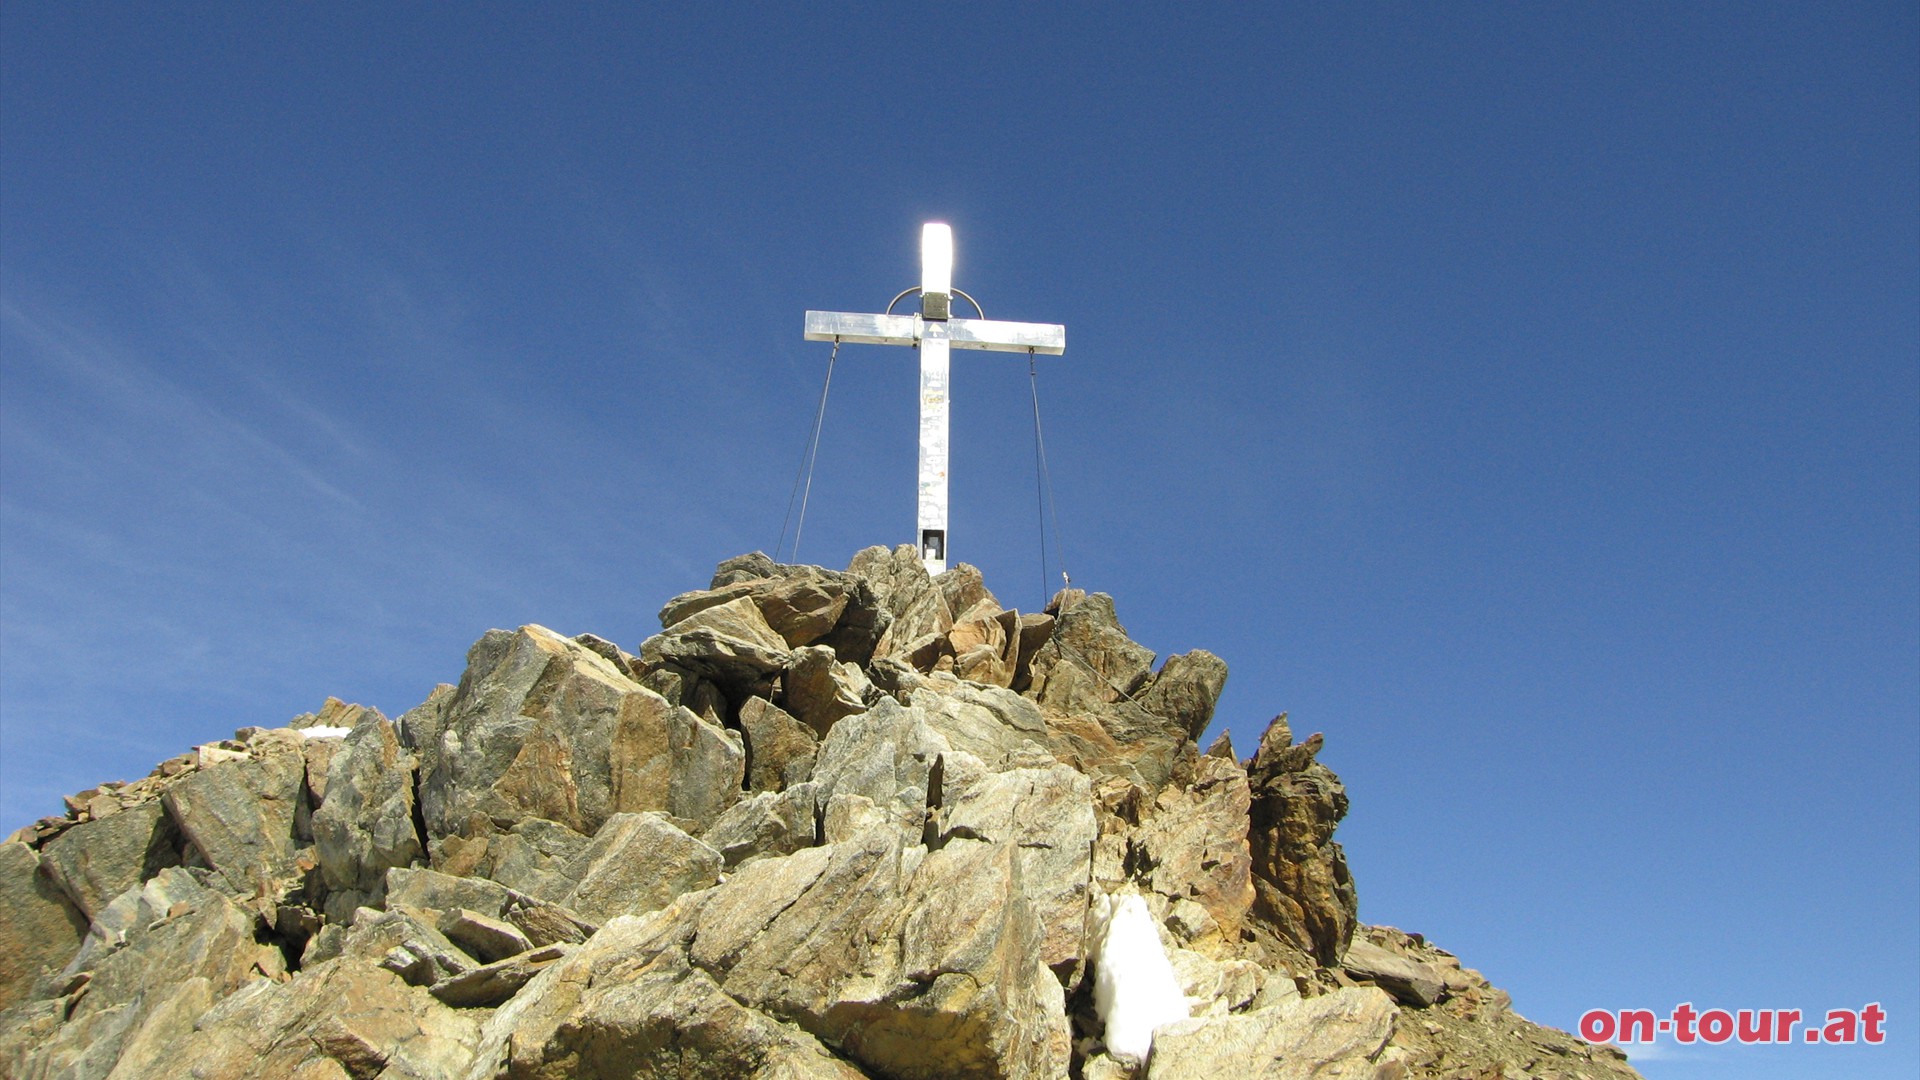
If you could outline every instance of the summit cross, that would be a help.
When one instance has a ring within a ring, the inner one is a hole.
[[[953,239],[949,225],[931,222],[923,226],[920,312],[907,315],[879,314],[806,311],[805,340],[915,346],[920,352],[920,415],[917,514],[917,548],[930,575],[945,571],[948,549],[949,391],[949,349],[956,348],[1059,356],[1065,349],[1065,329],[1063,325],[989,320],[982,318],[951,318],[950,313],[955,292],[972,304],[972,298],[952,287]]]

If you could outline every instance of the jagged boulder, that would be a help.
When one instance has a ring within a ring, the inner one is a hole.
[[[467,1076],[469,1080],[508,1076],[521,1080],[622,1080],[638,1076],[680,1077],[692,1080],[859,1080],[867,1075],[836,1058],[803,1029],[746,1006],[722,991],[708,973],[693,966],[681,949],[654,947],[653,922],[622,918],[586,946],[536,974],[532,983],[483,1024],[481,1050]]]
[[[415,746],[422,759],[421,804],[430,839],[471,832],[473,817],[485,818],[503,831],[528,818],[545,819],[590,836],[614,813],[657,810],[696,820],[710,820],[738,797],[745,756],[738,736],[640,686],[597,652],[542,627],[526,626],[516,632],[490,631],[470,650],[468,670],[444,707],[444,721],[419,723],[421,730],[438,732],[437,742]]]
[[[1170,928],[1192,947],[1215,953],[1237,945],[1255,895],[1248,838],[1251,795],[1246,772],[1233,760],[1209,757],[1200,760],[1192,785],[1162,789],[1136,827],[1127,832],[1123,865],[1131,864],[1148,889],[1168,903]]]
[[[79,954],[54,981],[58,1022],[35,1031],[39,1002],[30,1002],[0,1013],[0,1062],[17,1062],[10,1075],[105,1077],[124,1054],[183,1034],[175,999],[209,1004],[268,972],[284,970],[277,953],[254,942],[255,920],[215,887],[225,883],[217,874],[207,873],[209,886],[184,868],[167,868],[148,883],[134,886],[108,906],[119,910],[100,920]]]
[[[794,650],[792,664],[783,679],[782,699],[787,712],[805,723],[820,737],[824,737],[840,719],[867,710],[871,682],[858,666],[838,661],[833,651],[825,646],[810,646]]]
[[[1284,713],[1270,722],[1248,772],[1252,792],[1249,839],[1256,896],[1255,912],[1287,942],[1311,954],[1322,966],[1337,966],[1357,925],[1357,894],[1342,848],[1331,836],[1349,807],[1345,789],[1333,772],[1314,760],[1322,744],[1318,733],[1296,747]]]

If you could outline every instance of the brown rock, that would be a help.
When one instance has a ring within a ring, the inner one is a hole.
[[[1349,803],[1337,776],[1312,760],[1317,747],[1311,742],[1294,747],[1284,713],[1274,719],[1263,736],[1249,773],[1252,795],[1249,837],[1256,891],[1255,913],[1287,941],[1311,954],[1321,966],[1337,966],[1357,923],[1357,895],[1341,846],[1331,838]]]
[[[784,639],[771,628],[750,596],[742,595],[724,603],[702,609],[678,621],[642,645],[641,657],[649,665],[662,660],[728,686],[759,687],[787,666],[789,649]]]
[[[817,642],[833,630],[848,604],[848,587],[844,584],[816,574],[790,577],[774,582],[758,592],[755,598],[768,625],[790,645],[796,647]]]
[[[1197,927],[1205,937],[1192,947],[1217,949],[1237,942],[1254,898],[1248,828],[1251,795],[1246,772],[1234,761],[1210,756],[1199,761],[1196,779],[1190,787],[1165,787],[1129,839],[1148,886],[1170,902],[1190,900],[1204,909],[1212,926]]]
[[[833,651],[823,646],[807,646],[793,651],[793,665],[783,679],[783,701],[787,712],[803,722],[822,738],[843,718],[867,710],[866,691],[870,684],[858,668],[838,662]]]
[[[1139,696],[1139,702],[1147,711],[1170,719],[1196,742],[1213,718],[1215,706],[1227,678],[1227,666],[1220,658],[1205,650],[1194,651],[1169,657],[1147,688]]]

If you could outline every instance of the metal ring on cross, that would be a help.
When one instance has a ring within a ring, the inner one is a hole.
[[[892,314],[893,308],[902,299],[922,292],[921,287],[914,287],[903,291],[895,296],[885,310],[885,314]],[[953,287],[950,292],[966,300],[975,307],[977,318],[985,319],[983,310],[977,301],[963,290]]]

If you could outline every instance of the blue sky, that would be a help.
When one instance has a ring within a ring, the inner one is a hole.
[[[58,810],[59,797],[251,724],[278,724],[334,695],[399,713],[460,674],[466,647],[487,628],[534,622],[638,645],[665,597],[701,585],[721,557],[775,545],[828,350],[800,339],[804,309],[875,310],[916,280],[919,223],[954,225],[957,282],[995,317],[1066,323],[1070,349],[1039,369],[1067,565],[1077,585],[1112,593],[1133,636],[1164,654],[1204,646],[1232,665],[1218,718],[1244,750],[1282,709],[1348,783],[1355,809],[1342,829],[1367,919],[1426,933],[1511,991],[1523,1015],[1568,1028],[1587,1007],[1830,1008],[1885,1002],[1892,1037],[1878,1049],[1657,1047],[1650,1077],[1909,1076],[1920,1059],[1920,22],[1912,4],[970,6],[934,16],[881,7],[131,6],[7,3],[0,23],[0,829]],[[914,420],[912,353],[850,346],[839,357],[800,558],[839,567],[861,546],[911,539]],[[979,565],[1005,604],[1031,610],[1042,594],[1025,364],[1007,355],[956,353],[953,557]]]

